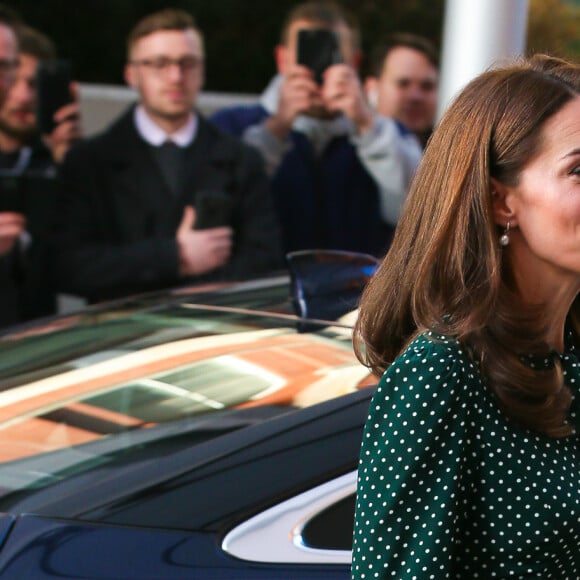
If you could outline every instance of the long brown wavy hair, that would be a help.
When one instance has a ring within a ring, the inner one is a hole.
[[[557,356],[548,368],[534,368],[522,361],[522,353],[541,355],[548,353],[546,315],[541,305],[524,304],[518,292],[509,262],[497,243],[502,231],[494,223],[491,177],[507,185],[517,185],[522,168],[540,149],[544,122],[580,93],[580,67],[553,57],[538,55],[484,73],[472,81],[451,104],[431,138],[414,180],[390,250],[363,294],[355,334],[355,349],[360,360],[377,374],[382,373],[416,335],[427,329],[458,339],[480,366],[487,383],[505,414],[519,425],[553,437],[569,436],[574,430],[567,420],[572,394],[564,384],[561,366]],[[569,317],[576,331],[580,329],[580,300],[576,298]]]

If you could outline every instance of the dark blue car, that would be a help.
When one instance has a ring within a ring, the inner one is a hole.
[[[349,258],[346,270],[319,254],[313,262],[311,256],[287,276],[242,283],[183,289],[128,299],[10,331],[0,338],[0,558],[0,579],[132,579],[349,578],[357,462],[363,426],[376,378],[357,362],[352,351],[352,310],[372,265]]]

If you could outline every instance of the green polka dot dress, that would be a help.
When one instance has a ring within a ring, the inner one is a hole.
[[[580,440],[577,434],[558,440],[518,428],[509,423],[482,382],[477,366],[471,362],[456,341],[427,333],[415,340],[384,374],[370,408],[361,449],[354,534],[352,579],[535,578],[580,579]],[[575,395],[570,417],[579,432],[579,400],[580,368],[576,352],[570,344],[561,356],[566,381]]]

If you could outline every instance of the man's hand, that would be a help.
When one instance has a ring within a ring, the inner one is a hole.
[[[266,125],[272,133],[282,140],[286,138],[296,117],[300,114],[306,112],[314,106],[321,103],[320,90],[313,78],[313,73],[307,68],[297,64],[289,67],[283,79],[279,95],[278,111],[267,120]]]
[[[71,93],[73,97],[73,102],[62,107],[55,113],[54,118],[56,125],[52,133],[43,136],[43,140],[51,152],[53,158],[56,163],[61,163],[71,146],[82,137],[82,131],[80,117],[80,106],[78,96],[78,87],[76,83],[71,83]]]
[[[196,215],[193,207],[187,206],[184,211],[183,217],[176,234],[179,256],[179,275],[184,276],[199,275],[212,271],[226,263],[231,257],[233,229],[226,226],[202,230],[194,230]]]
[[[324,73],[324,83],[322,89],[322,96],[324,103],[328,110],[342,113],[352,121],[359,134],[363,133],[373,125],[373,115],[365,96],[362,85],[355,70],[350,66],[343,64],[337,64],[328,68]]]
[[[26,225],[26,220],[24,215],[18,213],[8,212],[0,212],[0,256],[7,254],[13,249],[14,245],[24,230]]]

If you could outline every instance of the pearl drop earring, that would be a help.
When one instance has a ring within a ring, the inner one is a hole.
[[[508,219],[504,232],[499,239],[499,242],[500,246],[505,247],[509,245],[510,241],[509,233],[510,227],[510,222]]]

